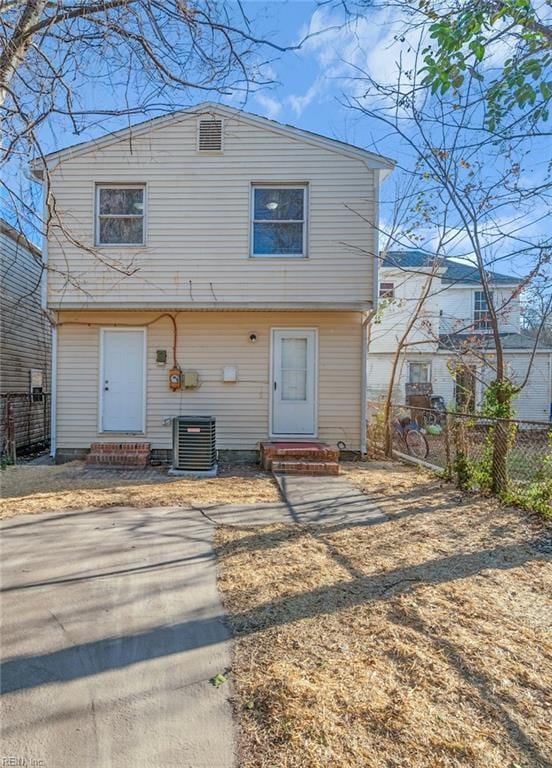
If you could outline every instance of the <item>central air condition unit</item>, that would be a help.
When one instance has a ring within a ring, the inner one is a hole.
[[[201,476],[215,476],[217,471],[216,454],[216,422],[215,417],[207,416],[178,416],[173,419],[173,465],[169,474]]]

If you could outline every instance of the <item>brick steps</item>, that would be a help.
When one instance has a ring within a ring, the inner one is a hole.
[[[324,443],[316,442],[267,442],[260,445],[260,464],[266,470],[287,474],[328,475],[339,475],[339,451]]]
[[[87,455],[86,462],[87,467],[114,469],[118,468],[123,469],[144,469],[149,465],[150,451],[150,443],[92,443],[89,454]]]
[[[289,460],[278,460],[274,459],[272,462],[272,472],[283,474],[292,474],[315,475],[326,476],[331,475],[335,476],[339,474],[339,465],[337,462],[329,461]]]

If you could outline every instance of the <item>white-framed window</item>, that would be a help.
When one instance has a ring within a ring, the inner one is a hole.
[[[489,309],[485,294],[483,291],[474,291],[474,328],[482,330],[486,330],[490,329]],[[493,295],[491,291],[491,300]]]
[[[380,282],[379,289],[379,298],[386,299],[394,299],[394,282]]]
[[[278,185],[262,184],[253,184],[251,194],[251,257],[307,257],[307,184]]]
[[[145,241],[145,216],[146,196],[144,184],[115,185],[100,184],[96,186],[96,245],[143,245]]]
[[[421,361],[409,361],[408,366],[408,384],[426,384],[431,382],[431,365],[429,362]]]

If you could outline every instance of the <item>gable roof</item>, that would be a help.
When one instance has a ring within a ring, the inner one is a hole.
[[[382,267],[395,267],[403,269],[416,269],[432,266],[437,256],[418,250],[395,250],[382,253]],[[443,258],[439,260],[443,269],[441,276],[442,282],[449,283],[480,284],[481,280],[478,267],[474,265],[458,262],[448,258]],[[488,270],[487,275],[490,282],[496,284],[503,284],[516,285],[520,283],[520,278]]]
[[[34,158],[31,162],[31,168],[35,177],[40,178],[44,164],[76,156],[102,148],[112,143],[123,140],[128,136],[136,137],[151,130],[157,130],[165,125],[194,117],[207,113],[235,119],[262,127],[267,130],[287,136],[311,145],[319,146],[343,155],[360,159],[370,168],[382,171],[381,176],[383,180],[394,168],[395,162],[391,159],[350,144],[286,124],[242,110],[213,102],[203,102],[192,107],[162,115],[107,134],[101,137],[83,142],[49,153],[43,158]]]

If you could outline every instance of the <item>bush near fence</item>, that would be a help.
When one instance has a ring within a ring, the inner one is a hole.
[[[448,411],[442,412],[393,403],[391,410],[392,421],[408,416],[418,424],[425,434],[429,449],[425,462],[457,482],[459,486],[469,490],[490,491],[493,441],[497,429],[504,435],[507,448],[507,490],[503,497],[505,501],[552,516],[552,423],[523,420],[494,419],[477,414]],[[384,454],[385,425],[384,420],[384,403],[380,401],[368,401],[368,443],[370,456],[381,458]],[[401,458],[412,461],[417,459],[405,455],[405,446],[399,435],[393,431],[393,452]]]

